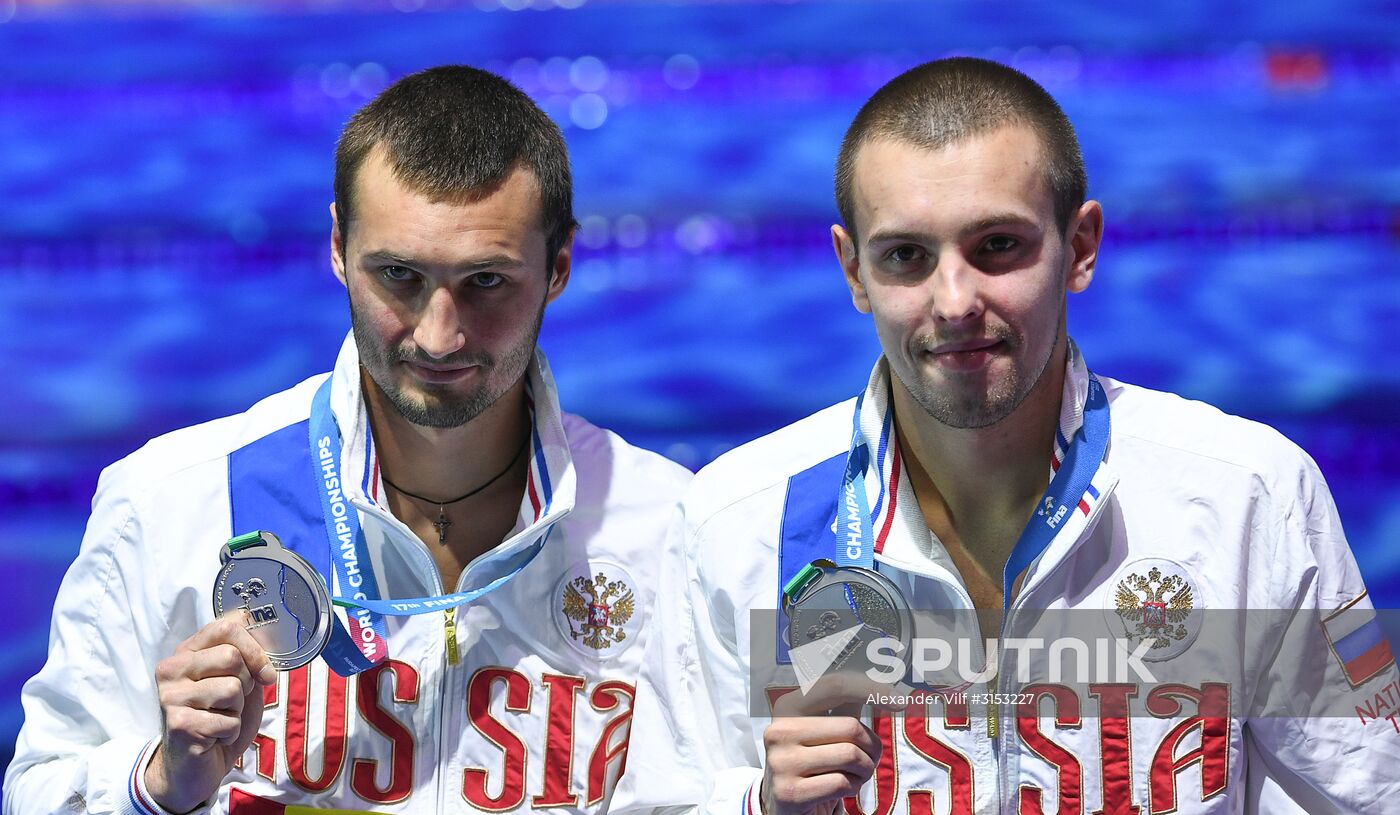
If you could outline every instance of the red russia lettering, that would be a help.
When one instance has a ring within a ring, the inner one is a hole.
[[[1194,702],[1198,713],[1177,723],[1155,750],[1150,769],[1149,806],[1151,815],[1158,815],[1177,811],[1177,776],[1186,767],[1199,762],[1201,782],[1201,801],[1205,801],[1224,791],[1227,785],[1230,723],[1229,714],[1229,688],[1225,683],[1206,683],[1199,689],[1177,683],[1155,687],[1148,695],[1147,708],[1152,715],[1161,718],[1179,717],[1182,699]],[[1193,730],[1199,734],[1199,747],[1178,755],[1179,745]]]
[[[310,705],[310,669],[305,667],[287,673],[287,716],[285,742],[288,775],[296,785],[310,792],[322,792],[333,786],[345,762],[347,753],[346,734],[348,722],[346,679],[327,669],[320,670],[328,678],[325,693],[325,713],[321,740],[312,739],[309,728],[308,713]],[[320,741],[322,754],[320,772],[312,775],[308,747],[315,741]]]
[[[532,686],[528,678],[508,668],[483,668],[471,677],[467,689],[469,721],[478,732],[502,750],[503,759],[499,793],[492,795],[487,791],[488,771],[483,768],[464,769],[463,794],[469,803],[481,810],[495,812],[513,809],[524,801],[525,764],[527,752],[523,741],[489,712],[493,685],[499,682],[505,686],[504,710],[514,712],[529,712]]]
[[[541,679],[548,691],[547,725],[544,758],[544,779],[542,792],[532,798],[532,807],[572,807],[577,805],[578,798],[571,789],[574,731],[574,717],[577,693],[585,684],[585,678],[545,674]]]
[[[1162,815],[1178,810],[1178,775],[1189,766],[1199,765],[1201,776],[1201,798],[1203,802],[1223,792],[1227,788],[1230,729],[1228,684],[1207,682],[1199,689],[1179,684],[1157,685],[1144,700],[1148,713],[1159,719],[1175,719],[1181,716],[1183,700],[1193,703],[1197,714],[1179,720],[1152,752],[1149,768],[1149,815]],[[1138,815],[1142,807],[1132,802],[1132,763],[1129,703],[1138,693],[1138,686],[1129,684],[1090,685],[1089,693],[1098,699],[1100,722],[1099,741],[1103,783],[1103,805],[1094,815]],[[1053,700],[1055,729],[1080,727],[1079,699],[1068,688],[1054,685],[1033,685],[1026,688],[1035,698],[1017,708],[1017,728],[1023,745],[1057,769],[1060,815],[1082,813],[1083,769],[1072,753],[1046,736],[1039,725],[1042,700]],[[1021,785],[1018,801],[1021,815],[1042,815],[1042,790],[1030,785]],[[1181,746],[1192,734],[1199,736],[1199,746],[1182,753]]]
[[[348,757],[348,713],[346,680],[326,669],[316,671],[326,679],[324,719],[318,723],[321,736],[318,740],[309,720],[312,674],[310,665],[284,673],[288,700],[285,725],[287,773],[293,782],[310,792],[322,792],[333,787]],[[375,782],[377,761],[356,757],[351,768],[351,789],[365,800],[376,803],[394,803],[406,799],[411,790],[415,743],[410,729],[378,704],[378,689],[386,677],[392,682],[391,699],[401,703],[415,703],[418,697],[419,679],[416,669],[407,664],[390,660],[357,676],[356,705],[360,717],[391,742],[390,776],[382,789]],[[276,740],[261,732],[253,739],[257,775],[275,782]],[[279,706],[281,682],[264,688],[265,711]],[[312,744],[322,745],[320,771],[313,774],[308,762]]]
[[[949,778],[948,795],[954,812],[971,812],[973,804],[973,771],[970,759],[959,750],[932,735],[929,727],[928,706],[940,701],[944,707],[943,726],[944,730],[967,730],[971,725],[965,702],[951,702],[939,695],[929,695],[927,705],[913,704],[904,710],[903,740],[917,753],[946,770]],[[869,725],[881,742],[881,755],[871,782],[874,786],[875,807],[867,814],[856,797],[844,799],[845,815],[889,815],[893,812],[900,788],[895,739],[896,732],[895,717],[881,709],[874,714]],[[934,811],[934,792],[924,789],[909,789],[907,799],[910,815],[931,815]],[[771,709],[784,694],[794,691],[796,687],[770,686],[765,691]]]
[[[346,679],[322,667],[306,666],[284,674],[285,690],[280,682],[264,689],[265,708],[273,709],[286,699],[285,756],[287,775],[298,787],[315,794],[334,789],[348,762],[350,791],[373,804],[395,804],[411,796],[416,746],[412,727],[392,714],[388,703],[417,704],[420,696],[420,677],[414,666],[391,659],[355,677],[355,706],[361,719],[389,742],[388,775],[381,785],[382,759],[349,757],[349,692]],[[546,674],[539,681],[544,692],[546,721],[541,790],[529,800],[534,808],[577,806],[583,792],[589,807],[604,801],[625,769],[635,688],[619,680],[601,681],[589,691],[585,678]],[[518,733],[491,712],[492,699],[499,698],[506,713],[530,716],[537,695],[528,676],[506,667],[481,668],[467,682],[467,719],[476,732],[501,750],[501,764],[491,767],[464,768],[461,794],[472,806],[484,811],[505,811],[525,803],[527,747]],[[573,786],[575,761],[575,717],[581,696],[597,714],[610,714],[590,752],[579,790]],[[255,772],[272,783],[276,780],[277,741],[262,732],[253,741]],[[325,698],[324,715],[310,722],[313,698]]]
[[[1230,703],[1227,683],[1205,683],[1200,689],[1174,684],[1155,687],[1144,700],[1150,714],[1159,719],[1180,717],[1183,700],[1194,703],[1197,713],[1176,723],[1151,754],[1148,815],[1165,815],[1178,809],[1178,776],[1189,766],[1200,764],[1202,802],[1224,792],[1229,780]],[[1041,729],[1041,712],[1047,705],[1056,730],[1082,727],[1081,701],[1071,688],[1052,684],[1034,684],[1023,689],[1028,698],[1016,707],[1016,734],[1027,749],[1056,769],[1056,815],[1080,815],[1084,810],[1084,768],[1077,757]],[[1098,735],[1103,794],[1101,807],[1092,815],[1141,815],[1142,807],[1133,802],[1130,703],[1140,693],[1137,684],[1091,684],[1089,693],[1097,702],[1100,727]],[[926,707],[912,706],[904,711],[903,742],[927,761],[946,770],[949,781],[950,812],[967,812],[974,807],[974,773],[968,757],[933,734]],[[882,753],[872,781],[875,804],[872,812],[865,812],[855,797],[844,801],[845,815],[890,815],[900,787],[895,739],[896,725],[889,712],[879,711],[869,724],[882,743]],[[1025,783],[1017,791],[1017,815],[1044,815],[1044,790]],[[943,730],[966,730],[970,724],[966,704],[947,704],[944,711]],[[916,789],[908,791],[909,815],[929,815],[935,811],[933,792]],[[766,693],[770,708],[793,687],[768,687]],[[1194,733],[1200,733],[1199,746],[1182,753],[1181,746]]]
[[[1049,700],[1053,707],[1054,724],[1056,729],[1081,727],[1080,700],[1073,690],[1062,685],[1034,684],[1026,687],[1023,692],[1031,699],[1018,705],[1016,713],[1017,730],[1023,744],[1032,752],[1055,768],[1057,779],[1057,815],[1079,815],[1083,812],[1082,789],[1082,767],[1077,758],[1067,750],[1047,737],[1040,729],[1040,705],[1042,700]],[[1018,791],[1018,815],[1044,815],[1043,790],[1025,783]]]
[[[625,769],[635,691],[633,686],[621,681],[613,680],[600,683],[590,696],[590,706],[596,711],[603,713],[617,709],[625,701],[626,707],[605,725],[591,754],[589,762],[587,789],[587,802],[590,807],[600,803]]]
[[[462,794],[471,805],[486,811],[502,811],[518,807],[525,799],[527,749],[519,735],[489,711],[496,685],[504,688],[504,711],[529,716],[533,704],[530,679],[511,669],[495,667],[479,669],[468,682],[467,694],[468,718],[475,729],[502,750],[501,764],[492,768],[465,768]],[[578,796],[571,786],[574,748],[574,724],[577,696],[586,684],[582,677],[546,675],[541,679],[546,692],[547,719],[542,790],[530,800],[533,806],[577,806]],[[620,680],[601,681],[587,697],[592,709],[603,714],[622,708],[603,727],[598,741],[589,755],[586,785],[587,806],[594,806],[604,799],[624,770],[635,687]],[[498,783],[499,791],[493,795],[487,790]]]
[[[1137,695],[1136,684],[1103,683],[1089,685],[1089,694],[1098,700],[1100,727],[1100,754],[1102,770],[1103,804],[1093,815],[1140,815],[1140,807],[1132,803],[1132,763],[1129,712],[1129,700]]]
[[[375,783],[379,763],[371,759],[357,758],[352,762],[351,787],[353,792],[367,801],[382,804],[397,803],[407,799],[412,790],[412,771],[415,747],[413,733],[406,725],[394,717],[379,704],[379,688],[386,678],[390,684],[391,699],[398,703],[417,703],[419,691],[419,675],[412,666],[393,660],[387,661],[357,676],[357,706],[362,718],[391,742],[389,782],[382,788]]]
[[[905,711],[904,728],[905,739],[916,752],[929,761],[945,769],[948,774],[951,807],[948,811],[956,813],[973,811],[973,772],[971,762],[967,756],[932,735],[929,729],[928,706],[912,705]],[[934,695],[932,699],[942,699],[944,708],[944,729],[965,729],[971,728],[966,702],[950,702],[944,697]],[[935,811],[933,792],[925,790],[911,790],[908,794],[910,815],[931,815]]]

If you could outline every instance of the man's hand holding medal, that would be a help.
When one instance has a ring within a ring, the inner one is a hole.
[[[146,768],[145,785],[160,806],[173,812],[188,812],[206,801],[216,790],[258,732],[264,708],[262,688],[277,682],[277,673],[264,650],[248,630],[252,618],[246,609],[238,608],[208,624],[178,646],[173,655],[159,662],[155,670],[163,724],[162,738]]]
[[[264,708],[263,688],[276,683],[278,670],[289,670],[314,660],[328,641],[330,610],[329,592],[314,571],[299,555],[284,549],[278,537],[266,532],[253,532],[230,539],[221,555],[222,566],[214,583],[213,602],[216,618],[179,645],[173,655],[157,664],[156,678],[163,723],[162,738],[145,771],[145,785],[158,804],[174,813],[193,810],[211,797],[258,732]]]
[[[774,703],[774,718],[763,734],[766,757],[760,794],[764,815],[839,815],[844,798],[855,796],[872,775],[883,751],[878,736],[860,719],[860,713],[870,695],[887,692],[890,686],[875,682],[859,672],[841,671],[819,677],[806,693],[798,689],[783,695]]]

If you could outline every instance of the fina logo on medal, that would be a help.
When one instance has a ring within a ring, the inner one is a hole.
[[[243,607],[248,610],[252,620],[249,629],[277,622],[278,616],[272,603],[259,606],[253,606],[253,600],[266,593],[266,585],[262,579],[255,577],[245,582],[236,583],[229,589],[243,601]]]
[[[1163,559],[1150,558],[1136,561],[1119,570],[1117,583],[1110,581],[1111,591],[1107,593],[1106,602],[1110,629],[1134,646],[1148,641],[1152,645],[1142,659],[1158,661],[1172,658],[1183,652],[1192,644],[1200,630],[1203,618],[1198,607],[1200,600],[1196,584],[1181,565]]]
[[[557,586],[555,620],[562,636],[578,650],[588,655],[606,657],[619,653],[633,642],[640,624],[638,602],[634,588],[636,583],[626,571],[616,564],[595,562],[582,564],[566,573]]]

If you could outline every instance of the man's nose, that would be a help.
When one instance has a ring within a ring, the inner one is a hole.
[[[443,358],[461,349],[465,344],[465,336],[462,330],[460,309],[451,290],[444,286],[438,286],[430,292],[420,314],[413,338],[416,345],[424,354],[436,358]]]
[[[982,276],[980,271],[959,254],[941,257],[930,279],[933,316],[940,322],[953,323],[964,323],[980,318],[984,310],[981,288]]]

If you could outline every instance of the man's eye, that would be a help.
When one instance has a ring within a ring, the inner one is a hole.
[[[381,267],[381,274],[385,280],[398,283],[406,282],[412,279],[415,273],[407,267],[395,265]]]
[[[886,255],[886,259],[897,264],[905,264],[917,262],[924,256],[924,252],[919,247],[911,245],[903,245],[892,248]]]
[[[501,274],[493,272],[481,272],[472,276],[471,281],[475,287],[488,289],[498,287],[503,283],[505,279]]]
[[[1019,245],[1019,241],[1015,238],[1004,235],[998,235],[987,238],[983,243],[984,250],[996,253],[1009,251],[1014,249]]]

